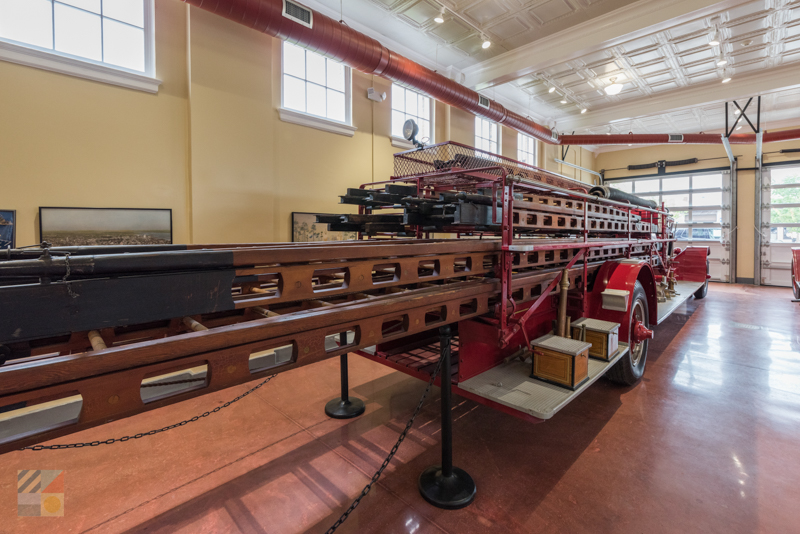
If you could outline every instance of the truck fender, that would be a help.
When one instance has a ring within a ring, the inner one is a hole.
[[[643,286],[647,300],[649,325],[654,326],[657,322],[657,295],[655,277],[652,267],[649,263],[643,260],[622,260],[605,262],[597,273],[592,290],[589,294],[588,316],[593,318],[620,323],[620,340],[629,341],[629,317],[633,292],[637,281]],[[627,310],[624,312],[605,309],[602,306],[602,293],[607,289],[623,290],[628,292]]]
[[[707,280],[707,263],[710,252],[709,247],[703,246],[690,246],[681,251],[674,259],[675,269],[675,276],[677,280],[704,282]]]

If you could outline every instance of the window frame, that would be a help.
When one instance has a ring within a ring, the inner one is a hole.
[[[309,127],[345,136],[352,137],[357,129],[352,123],[352,70],[348,65],[343,65],[345,72],[345,122],[343,122],[287,107],[284,105],[285,99],[285,90],[284,77],[288,74],[284,70],[284,51],[287,41],[281,41],[280,54],[280,80],[281,96],[279,110],[279,116],[282,121]],[[314,82],[309,82],[306,78],[302,79],[291,74],[288,75],[307,84],[311,83],[328,89],[327,85],[323,86]],[[304,49],[306,53],[317,53]],[[321,54],[316,54],[323,57]]]
[[[436,99],[419,92],[397,85],[405,91],[410,91],[418,95],[430,99],[429,111],[430,137],[425,144],[430,145],[435,144],[435,111]],[[408,150],[413,149],[414,145],[404,138],[395,136],[393,132],[394,128],[392,123],[393,117],[393,111],[396,111],[393,106],[394,103],[392,99],[390,102],[390,130],[389,135],[392,147]],[[392,83],[390,87],[390,96],[393,87],[398,84]]]
[[[502,148],[501,129],[499,124],[479,116],[475,115],[474,129],[475,147],[476,149],[489,154],[501,155]],[[496,151],[487,150],[478,147],[478,140],[481,139],[489,142],[491,146],[492,141],[479,135],[478,131],[479,131],[478,125],[484,121],[488,123],[496,129]]]
[[[521,155],[523,154],[527,154],[531,155],[533,163],[527,163],[533,166],[538,166],[538,140],[531,136],[518,132],[517,139],[517,160],[521,162],[525,163]],[[525,139],[526,138],[531,139],[533,148],[533,152],[526,151],[521,149],[521,141]]]
[[[155,29],[155,16],[154,0],[143,0],[144,8],[144,39],[145,71],[141,72],[102,62],[69,54],[59,51],[5,38],[0,35],[0,60],[50,71],[151,93],[157,93],[162,82],[156,76]]]

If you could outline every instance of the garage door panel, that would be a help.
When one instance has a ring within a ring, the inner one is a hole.
[[[608,181],[608,185],[653,201],[659,204],[663,202],[673,215],[676,222],[676,246],[685,248],[687,246],[706,246],[710,248],[709,269],[712,280],[726,282],[730,280],[730,254],[731,190],[730,171],[692,175],[666,176],[659,178],[646,178],[618,181]]]
[[[795,167],[777,167],[765,169],[762,175],[762,206],[761,214],[763,227],[761,253],[761,280],[763,284],[791,287],[791,248],[800,246],[800,166]]]

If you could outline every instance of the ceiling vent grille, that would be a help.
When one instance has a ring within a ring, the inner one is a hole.
[[[490,99],[482,95],[478,95],[479,97],[478,104],[482,107],[489,109],[490,109]]]
[[[684,140],[684,136],[681,134],[669,134],[669,141],[667,142],[674,143],[682,143]]]
[[[287,0],[283,0],[283,16],[291,19],[300,24],[309,28],[313,28],[313,15],[312,11],[298,4]]]

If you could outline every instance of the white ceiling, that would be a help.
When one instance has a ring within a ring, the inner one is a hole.
[[[800,0],[716,1],[642,0],[444,0],[440,2],[472,23],[475,29],[450,13],[442,25],[433,21],[439,10],[436,0],[347,0],[342,3],[344,20],[400,53],[466,81],[512,109],[566,131],[587,132],[684,133],[721,130],[725,122],[723,101],[762,94],[762,126],[800,119]],[[339,19],[340,0],[311,0],[305,3]],[[614,77],[625,86],[619,96],[607,96],[603,90]],[[708,45],[710,30],[719,27],[720,47]],[[488,51],[480,48],[482,30],[493,42]],[[729,60],[725,68],[715,65],[721,56]],[[733,77],[729,84],[721,84],[723,75]]]

